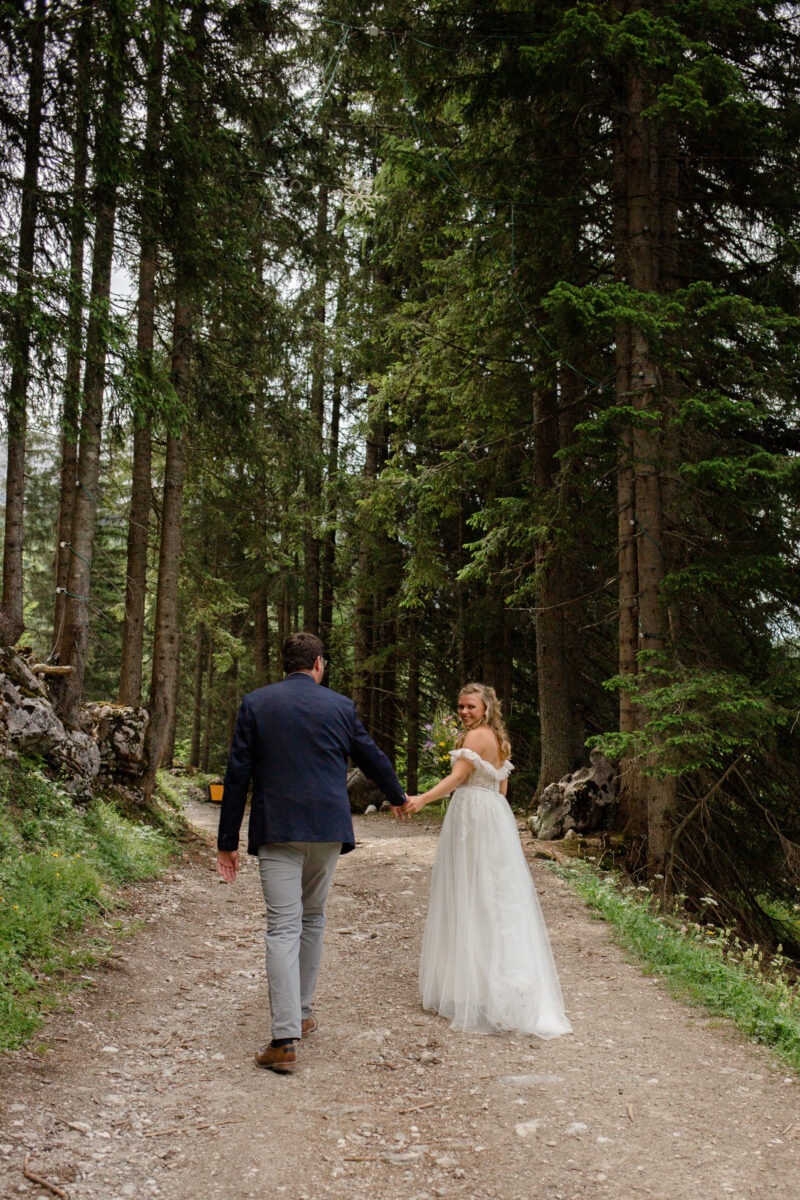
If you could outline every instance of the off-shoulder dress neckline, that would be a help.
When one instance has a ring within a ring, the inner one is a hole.
[[[484,758],[476,752],[465,747],[450,751],[450,756],[453,761],[459,757],[464,757],[476,765],[480,765],[493,775],[499,782],[506,778],[514,769],[513,763],[507,759],[498,767]]]

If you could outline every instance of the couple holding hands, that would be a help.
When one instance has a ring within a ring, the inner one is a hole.
[[[570,1032],[546,928],[506,795],[510,748],[493,688],[467,683],[457,701],[463,729],[448,776],[421,796],[406,796],[386,755],[371,741],[350,699],[321,685],[326,663],[320,638],[306,632],[288,636],[282,648],[285,679],[246,695],[239,711],[225,777],[218,836],[217,869],[225,881],[234,882],[239,865],[239,833],[251,779],[253,784],[247,851],[257,857],[267,913],[266,964],[273,1039],[255,1054],[256,1065],[284,1074],[296,1068],[298,1043],[317,1029],[313,1000],[322,952],[326,900],[338,858],[355,847],[346,776],[350,759],[382,790],[398,816],[407,816],[453,792],[438,842],[420,964],[422,1006],[449,1018],[454,1030],[484,1033],[510,1031],[550,1038]]]

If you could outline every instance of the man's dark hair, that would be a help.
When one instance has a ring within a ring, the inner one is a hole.
[[[323,644],[319,637],[309,632],[299,632],[286,637],[282,647],[282,657],[283,667],[286,674],[304,670],[309,671],[313,669],[317,657],[324,656],[324,649]]]

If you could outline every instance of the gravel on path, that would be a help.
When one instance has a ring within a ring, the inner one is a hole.
[[[432,1200],[435,1196],[509,1200],[639,1200],[640,1196],[670,1200],[799,1200],[800,1085],[767,1051],[745,1042],[732,1027],[683,1006],[631,963],[567,886],[537,862],[532,862],[575,1034],[546,1043],[530,1037],[462,1035],[419,1007],[416,971],[438,826],[418,820],[404,825],[382,815],[356,819],[359,847],[341,861],[334,879],[316,1009],[321,1028],[301,1046],[299,1069],[289,1078],[256,1068],[252,1053],[270,1037],[263,960],[263,907],[255,861],[246,857],[237,884],[225,885],[214,873],[212,838],[218,810],[196,803],[189,814],[205,839],[166,878],[134,892],[143,925],[54,1017],[39,1036],[44,1049],[16,1051],[0,1058],[0,1197],[67,1195],[72,1200],[246,1200],[268,1196],[293,1200]],[[24,1177],[28,1170],[56,1191]]]

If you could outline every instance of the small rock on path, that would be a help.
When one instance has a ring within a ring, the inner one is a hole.
[[[301,1048],[301,1065],[291,1078],[256,1069],[251,1055],[269,1036],[263,961],[263,907],[255,862],[243,855],[244,869],[233,887],[216,880],[211,843],[218,810],[197,803],[189,813],[208,840],[165,879],[135,891],[144,929],[119,943],[118,956],[92,973],[97,987],[73,995],[70,1008],[51,1018],[39,1039],[48,1050],[11,1052],[0,1063],[0,1197],[54,1195],[23,1176],[23,1165],[76,1200],[246,1200],[267,1195],[288,1200],[433,1200],[434,1196],[510,1200],[633,1200],[642,1196],[666,1200],[797,1200],[799,1192],[800,1085],[763,1050],[745,1042],[731,1029],[681,1005],[629,961],[566,886],[537,863],[533,866],[574,1031],[573,1036],[545,1043],[529,1037],[461,1035],[419,1007],[416,974],[437,826],[376,816],[356,820],[359,848],[341,861],[334,880],[316,1010],[321,1027]]]

